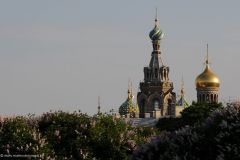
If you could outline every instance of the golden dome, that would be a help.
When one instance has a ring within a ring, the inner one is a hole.
[[[196,87],[198,88],[213,87],[218,88],[220,85],[220,81],[217,75],[211,71],[211,70],[208,64],[207,63],[205,70],[198,76],[197,77],[195,81]]]

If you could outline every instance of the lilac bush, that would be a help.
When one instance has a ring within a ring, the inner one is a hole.
[[[210,115],[198,130],[204,136],[202,139],[203,143],[201,144],[203,149],[204,147],[208,152],[209,150],[207,158],[208,157],[212,157],[218,159],[240,159],[240,104],[236,102],[234,103],[228,104],[225,108],[217,110]],[[209,143],[204,143],[207,142]]]
[[[123,119],[111,115],[103,114],[97,116],[91,117],[80,112],[74,112],[72,113],[60,111],[48,112],[39,116],[31,115],[24,117],[15,117],[7,119],[0,123],[0,154],[13,155],[39,155],[43,159],[56,159],[61,160],[66,159],[70,160],[81,159],[89,160],[96,159],[127,159],[139,145],[150,141],[151,137],[156,136],[156,129],[148,127],[134,127],[129,124]]]
[[[45,136],[47,140],[50,145],[50,149],[53,150],[57,159],[90,159],[91,153],[89,147],[89,143],[90,137],[89,133],[91,126],[91,121],[89,116],[80,112],[75,112],[71,113],[60,111],[52,112],[43,114],[39,119],[38,124],[39,129],[41,133]]]
[[[168,160],[173,159],[182,160],[196,160],[229,159],[240,159],[240,103],[232,103],[227,105],[227,107],[218,109],[212,112],[209,117],[199,124],[192,126],[185,127],[177,131],[173,132],[163,132],[149,143],[140,147],[134,153],[131,158],[133,160],[147,159],[152,160],[158,159],[163,160]]]
[[[28,118],[22,117],[18,116],[20,117],[9,118],[5,119],[1,124],[0,133],[0,154],[7,155],[34,155],[39,156],[46,159],[50,158],[49,153],[50,155],[50,150],[49,150],[47,141],[46,140],[41,134],[38,130],[37,128],[29,126],[28,123]]]
[[[129,124],[124,121],[124,119],[120,119],[110,115],[100,115],[94,119],[94,124],[91,129],[91,147],[94,158],[101,160],[112,159],[119,159],[123,160],[128,158],[136,148],[139,144],[145,143],[151,136],[155,135],[155,131],[153,128],[145,127],[133,127]]]

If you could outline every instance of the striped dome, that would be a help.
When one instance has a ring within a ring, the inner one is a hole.
[[[155,28],[154,26],[153,30],[150,31],[149,36],[152,41],[162,40],[160,39],[162,39],[164,35],[163,31],[162,31],[157,23],[157,19],[155,19]]]

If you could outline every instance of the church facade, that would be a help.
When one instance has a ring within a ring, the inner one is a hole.
[[[173,91],[174,87],[173,86],[173,82],[170,81],[169,74],[170,68],[163,63],[161,55],[161,41],[164,35],[162,31],[159,26],[158,20],[156,17],[155,21],[155,25],[153,29],[150,33],[149,36],[152,41],[153,50],[151,54],[151,58],[149,66],[143,68],[144,74],[144,81],[139,83],[139,87],[140,91],[137,95],[137,101],[139,109],[139,118],[145,118],[150,117],[159,118],[165,116],[175,116],[175,111],[176,95]]]
[[[126,101],[119,107],[119,113],[122,117],[133,118],[154,118],[156,119],[164,117],[176,117],[181,115],[180,112],[189,105],[185,98],[184,86],[183,85],[183,79],[182,81],[180,94],[178,100],[176,100],[176,95],[174,91],[174,86],[172,81],[170,80],[169,75],[170,69],[167,65],[163,63],[162,57],[161,46],[161,41],[164,35],[164,34],[159,25],[157,17],[155,19],[155,25],[149,34],[149,36],[152,42],[152,46],[153,50],[151,54],[151,58],[148,66],[143,68],[144,75],[144,79],[139,85],[139,91],[137,94],[137,104],[135,104],[133,100],[132,85],[129,85],[128,92],[128,97]],[[207,47],[207,56],[205,64],[206,65],[205,69],[201,74],[197,76],[195,82],[197,93],[197,103],[218,103],[218,94],[220,85],[220,81],[217,75],[211,70],[208,55],[208,44]]]

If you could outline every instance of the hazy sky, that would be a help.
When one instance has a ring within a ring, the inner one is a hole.
[[[36,113],[37,114],[51,110],[75,111],[79,109],[90,114],[97,112],[97,96],[101,96],[102,111],[108,111],[112,108],[117,109],[127,97],[127,87],[128,79],[132,79],[135,98],[137,93],[139,83],[143,78],[143,67],[149,64],[152,48],[148,35],[154,24],[155,9],[157,6],[161,27],[166,34],[161,44],[163,61],[170,67],[170,78],[174,82],[175,92],[179,93],[179,88],[182,74],[184,78],[187,98],[190,102],[196,98],[195,77],[203,71],[206,54],[206,43],[209,43],[209,51],[212,68],[220,78],[221,82],[220,98],[226,100],[230,97],[235,98],[239,97],[240,67],[239,61],[240,57],[240,1],[212,0],[193,1],[189,0],[154,1],[146,0],[94,0],[40,0],[36,1],[30,0],[1,0],[0,5],[0,115]]]

